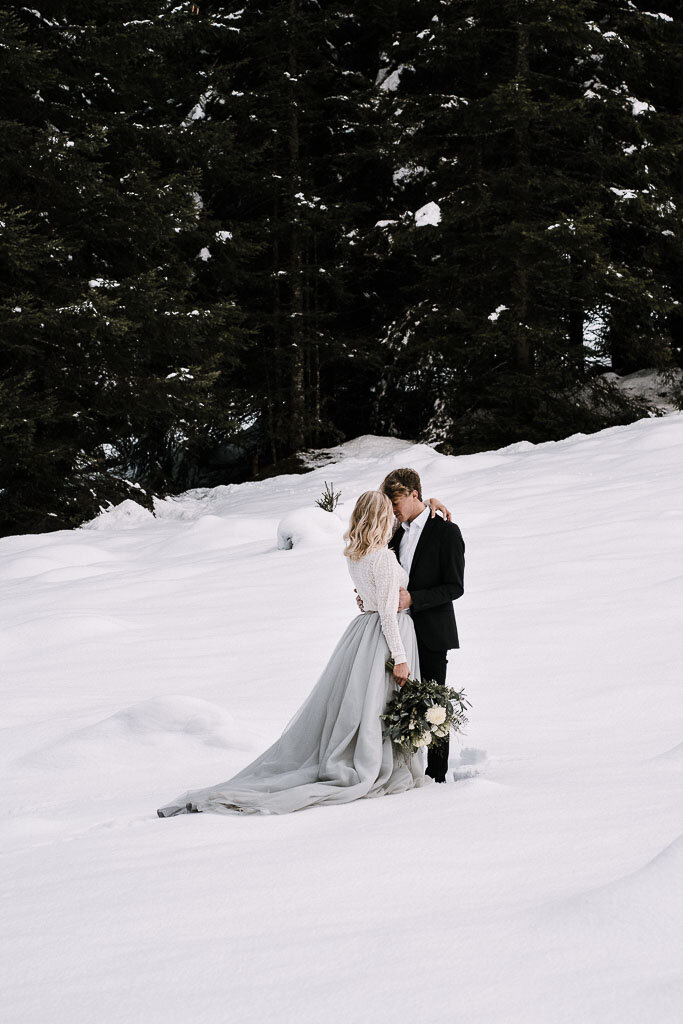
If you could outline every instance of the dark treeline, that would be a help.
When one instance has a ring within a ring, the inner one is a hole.
[[[601,373],[683,366],[680,162],[683,106],[683,40],[679,0],[645,4],[570,0],[376,0],[363,4],[306,0],[192,4],[145,0],[93,3],[36,1],[36,10],[9,2],[0,12],[0,533],[76,526],[105,503],[293,469],[296,452],[373,431],[426,440],[450,452],[467,452],[527,439],[537,442],[632,419],[642,412],[604,382]]]

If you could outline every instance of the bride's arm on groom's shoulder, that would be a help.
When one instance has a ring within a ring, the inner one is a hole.
[[[450,511],[436,498],[430,498],[426,500],[431,510],[431,518],[434,518],[438,511],[446,521],[452,521],[452,516]]]

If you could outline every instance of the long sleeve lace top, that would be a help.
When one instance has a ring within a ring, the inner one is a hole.
[[[366,612],[378,611],[380,618],[381,628],[394,660],[398,664],[407,660],[398,625],[397,611],[400,586],[407,587],[408,575],[398,562],[392,550],[388,548],[381,548],[370,552],[358,561],[347,559],[349,572]]]

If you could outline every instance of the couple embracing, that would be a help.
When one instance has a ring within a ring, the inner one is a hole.
[[[364,492],[356,502],[345,538],[347,563],[362,613],[354,618],[341,637],[315,687],[274,744],[238,774],[218,785],[186,793],[156,812],[161,818],[192,812],[237,813],[286,813],[317,804],[345,803],[361,798],[394,794],[435,781],[444,783],[448,764],[448,737],[429,747],[426,772],[421,751],[408,758],[400,756],[388,737],[383,737],[380,718],[397,685],[401,687],[411,675],[445,683],[448,650],[459,646],[452,602],[463,594],[464,544],[459,528],[449,521],[447,510],[437,501],[423,502],[419,476],[413,469],[398,469],[386,476],[380,490]],[[394,661],[393,674],[385,667],[389,655]],[[444,513],[444,518],[435,515],[436,508]]]

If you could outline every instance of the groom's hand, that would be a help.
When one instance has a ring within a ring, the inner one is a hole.
[[[405,588],[401,587],[399,590],[399,599],[398,610],[400,611],[404,610],[408,608],[412,605],[412,599],[410,594]]]

